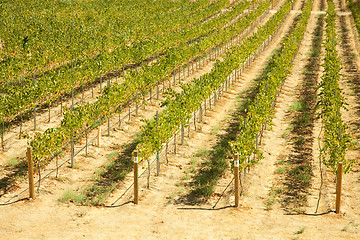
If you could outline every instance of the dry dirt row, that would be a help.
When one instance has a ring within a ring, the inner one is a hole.
[[[185,146],[179,146],[178,154],[169,156],[169,165],[163,164],[160,177],[151,177],[151,188],[142,190],[139,205],[127,204],[111,208],[77,206],[73,204],[61,204],[56,201],[63,192],[56,189],[76,186],[75,182],[51,182],[62,186],[46,186],[51,193],[42,195],[38,200],[21,202],[0,208],[0,219],[6,219],[0,226],[3,239],[148,239],[359,239],[359,200],[357,196],[359,191],[358,172],[353,172],[344,177],[344,201],[343,214],[337,215],[331,213],[323,215],[311,215],[314,211],[319,180],[318,169],[314,168],[313,184],[305,214],[289,214],[280,203],[274,203],[271,210],[266,205],[273,187],[277,185],[279,175],[274,173],[278,167],[277,162],[281,159],[287,158],[292,152],[293,145],[291,138],[284,136],[295,115],[289,111],[294,102],[301,97],[306,67],[312,45],[312,41],[317,22],[318,14],[312,14],[304,38],[294,62],[293,72],[287,79],[280,95],[272,125],[266,132],[261,147],[264,153],[264,160],[249,172],[244,180],[245,186],[241,207],[237,209],[232,208],[233,200],[231,186],[213,211],[212,207],[232,177],[230,169],[216,186],[216,194],[201,206],[191,206],[179,203],[179,199],[191,190],[190,180],[194,173],[190,170],[195,162],[197,169],[201,163],[207,160],[206,152],[217,146],[222,136],[228,134],[229,125],[236,124],[234,114],[260,75],[274,49],[278,48],[281,38],[289,29],[296,14],[289,15],[276,38],[242,75],[240,81],[218,102],[218,106],[208,113],[198,131],[192,133]],[[357,119],[354,114],[359,100],[352,98],[348,116],[344,112],[344,118],[351,123],[357,124]],[[313,136],[312,163],[314,167],[317,163],[316,156],[316,136],[319,131],[319,123],[315,121],[312,132]],[[325,208],[321,208],[319,212],[327,210],[334,196],[333,187],[328,187],[328,191],[324,191],[323,198],[329,200],[322,203]],[[313,10],[321,10],[321,0],[315,0]],[[300,10],[303,1],[295,1],[294,10]],[[118,192],[114,192],[113,198],[108,199],[108,204],[118,197]],[[126,202],[132,196],[127,196],[119,204]],[[359,151],[349,153],[356,157]],[[326,184],[331,184],[331,178],[327,178]],[[99,153],[105,156],[104,151],[97,149]],[[350,92],[344,87],[345,95]],[[353,44],[352,35],[348,40]],[[346,21],[350,21],[348,16]]]

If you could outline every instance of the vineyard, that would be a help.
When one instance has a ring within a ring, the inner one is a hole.
[[[360,0],[150,0],[24,1],[14,0],[0,2],[0,193],[0,232],[3,239],[297,239],[360,239],[360,69]]]

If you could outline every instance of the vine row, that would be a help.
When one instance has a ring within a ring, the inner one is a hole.
[[[346,110],[346,104],[343,92],[339,85],[341,65],[338,56],[338,52],[336,48],[337,44],[336,27],[335,21],[336,17],[335,6],[333,0],[328,0],[328,6],[327,15],[325,20],[326,24],[326,39],[324,44],[325,48],[324,65],[323,63],[324,69],[319,89],[317,107],[324,131],[322,138],[322,145],[320,149],[320,157],[323,163],[335,173],[337,172],[337,166],[339,162],[343,162],[343,170],[346,174],[352,167],[354,161],[345,158],[346,151],[352,146],[350,134],[346,132],[348,126],[342,121],[341,114],[341,110]]]
[[[294,58],[297,52],[303,37],[311,11],[313,1],[309,0],[306,3],[300,17],[295,26],[287,36],[283,38],[281,50],[272,57],[272,63],[266,77],[261,80],[256,88],[258,92],[253,100],[245,112],[247,116],[239,116],[239,134],[236,139],[236,140],[230,143],[233,154],[237,153],[239,156],[239,165],[240,169],[245,169],[255,164],[262,159],[262,154],[257,147],[258,138],[268,122],[270,122],[273,116],[273,111],[276,101],[276,99],[286,78],[291,72]],[[250,158],[254,153],[259,157],[256,158]]]
[[[72,109],[65,110],[64,118],[60,127],[47,129],[44,133],[36,132],[34,139],[29,143],[33,148],[34,163],[42,162],[41,165],[46,165],[49,160],[61,149],[69,142],[78,139],[82,132],[87,130],[90,127],[94,127],[104,119],[110,117],[112,114],[120,111],[133,100],[140,101],[143,92],[150,88],[157,86],[162,79],[164,79],[169,71],[180,63],[186,61],[190,54],[195,52],[195,54],[201,53],[213,45],[220,44],[233,37],[240,31],[244,30],[248,26],[260,15],[268,8],[270,2],[262,2],[257,9],[236,22],[230,29],[226,28],[219,30],[218,34],[206,36],[197,45],[193,44],[180,47],[174,53],[171,58],[166,58],[155,63],[151,66],[144,67],[137,71],[130,71],[124,77],[124,81],[121,85],[116,83],[105,89],[103,95],[100,96],[97,101]]]
[[[171,93],[163,104],[167,107],[159,116],[155,116],[154,119],[147,121],[147,123],[143,128],[143,135],[137,147],[139,155],[142,160],[147,159],[156,152],[161,150],[163,146],[174,134],[182,126],[186,125],[188,120],[192,117],[193,112],[201,106],[203,101],[210,97],[212,93],[216,91],[222,85],[229,75],[236,74],[241,66],[263,45],[265,40],[275,31],[277,30],[279,25],[283,20],[291,7],[290,2],[286,2],[278,12],[273,16],[269,20],[264,26],[258,28],[257,32],[244,40],[242,44],[233,48],[223,61],[217,61],[215,66],[210,73],[206,74],[199,79],[195,79],[190,83],[182,85],[182,93]]]
[[[69,40],[59,42],[71,42],[67,47],[67,52],[75,52],[63,62],[68,62],[44,72],[40,69],[35,71],[23,70],[25,73],[19,73],[15,69],[10,71],[17,75],[19,80],[17,84],[9,84],[9,80],[2,84],[0,99],[0,120],[7,121],[11,121],[17,116],[30,111],[36,106],[50,103],[56,100],[61,96],[71,93],[72,89],[81,88],[87,84],[102,80],[110,73],[115,73],[121,71],[126,64],[134,63],[138,63],[150,57],[161,53],[165,53],[167,57],[171,57],[172,50],[173,46],[186,44],[193,39],[206,34],[222,25],[236,14],[242,11],[247,3],[244,3],[236,5],[224,14],[220,14],[220,17],[210,19],[206,21],[184,27],[180,30],[159,32],[156,37],[143,40],[139,37],[138,40],[120,41],[121,37],[115,38],[113,45],[105,47],[94,44],[97,48],[90,50],[82,49],[82,46],[92,45],[84,40],[87,44],[77,44]],[[9,53],[0,59],[2,66],[1,71],[6,71],[8,65],[12,66],[10,54]],[[34,53],[29,52],[31,59],[39,61],[42,59]],[[101,39],[100,45],[105,45],[109,40],[103,37],[99,37],[95,40]],[[11,79],[9,72],[4,72],[0,74],[6,79]],[[90,51],[91,57],[81,57],[83,53]],[[61,56],[67,56],[59,51],[55,52]],[[16,66],[14,68],[21,71],[22,67]],[[52,57],[48,53],[44,55],[50,59]],[[214,11],[219,8],[208,8]],[[208,15],[214,13],[207,10]],[[109,34],[111,39],[115,37],[111,34]],[[158,22],[157,23],[161,27],[162,23]],[[5,45],[7,47],[8,40]]]

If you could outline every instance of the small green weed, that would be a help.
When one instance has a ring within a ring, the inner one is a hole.
[[[8,159],[7,165],[10,166],[14,167],[14,166],[18,165],[19,161],[19,159],[17,158],[13,158],[9,160]]]
[[[285,172],[286,168],[285,166],[280,166],[276,169],[275,169],[274,173],[275,171],[275,174],[283,174]]]
[[[294,233],[296,234],[300,234],[304,233],[304,232],[306,228],[307,227],[302,227],[301,229]]]
[[[298,101],[294,100],[289,109],[289,112],[293,112],[300,111],[304,110],[306,108],[306,104],[302,101]]]
[[[220,127],[216,125],[217,126],[212,127],[211,134],[214,135],[218,134],[220,130]]]
[[[200,149],[200,151],[199,149],[195,155],[195,157],[204,157],[209,156],[210,152],[209,150],[205,149]]]
[[[85,198],[85,196],[81,193],[79,194],[70,189],[68,189],[59,200],[61,202],[65,202],[72,201],[78,203],[83,202]]]

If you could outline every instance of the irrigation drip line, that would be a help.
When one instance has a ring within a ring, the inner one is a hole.
[[[323,184],[323,177],[322,160],[320,156],[319,157],[319,162],[320,178],[320,184],[318,198],[316,207],[315,211],[315,215],[317,213],[320,203],[322,190]],[[323,125],[322,124],[318,137],[318,146],[320,150],[321,148],[321,137],[320,137],[322,133],[323,129]]]
[[[180,207],[176,209],[181,210],[205,210],[214,211],[221,210],[229,208],[233,208],[235,206],[228,205],[230,206],[226,206],[218,208],[214,209],[216,208],[210,208],[198,207],[200,208],[192,207],[186,208],[184,207]]]

